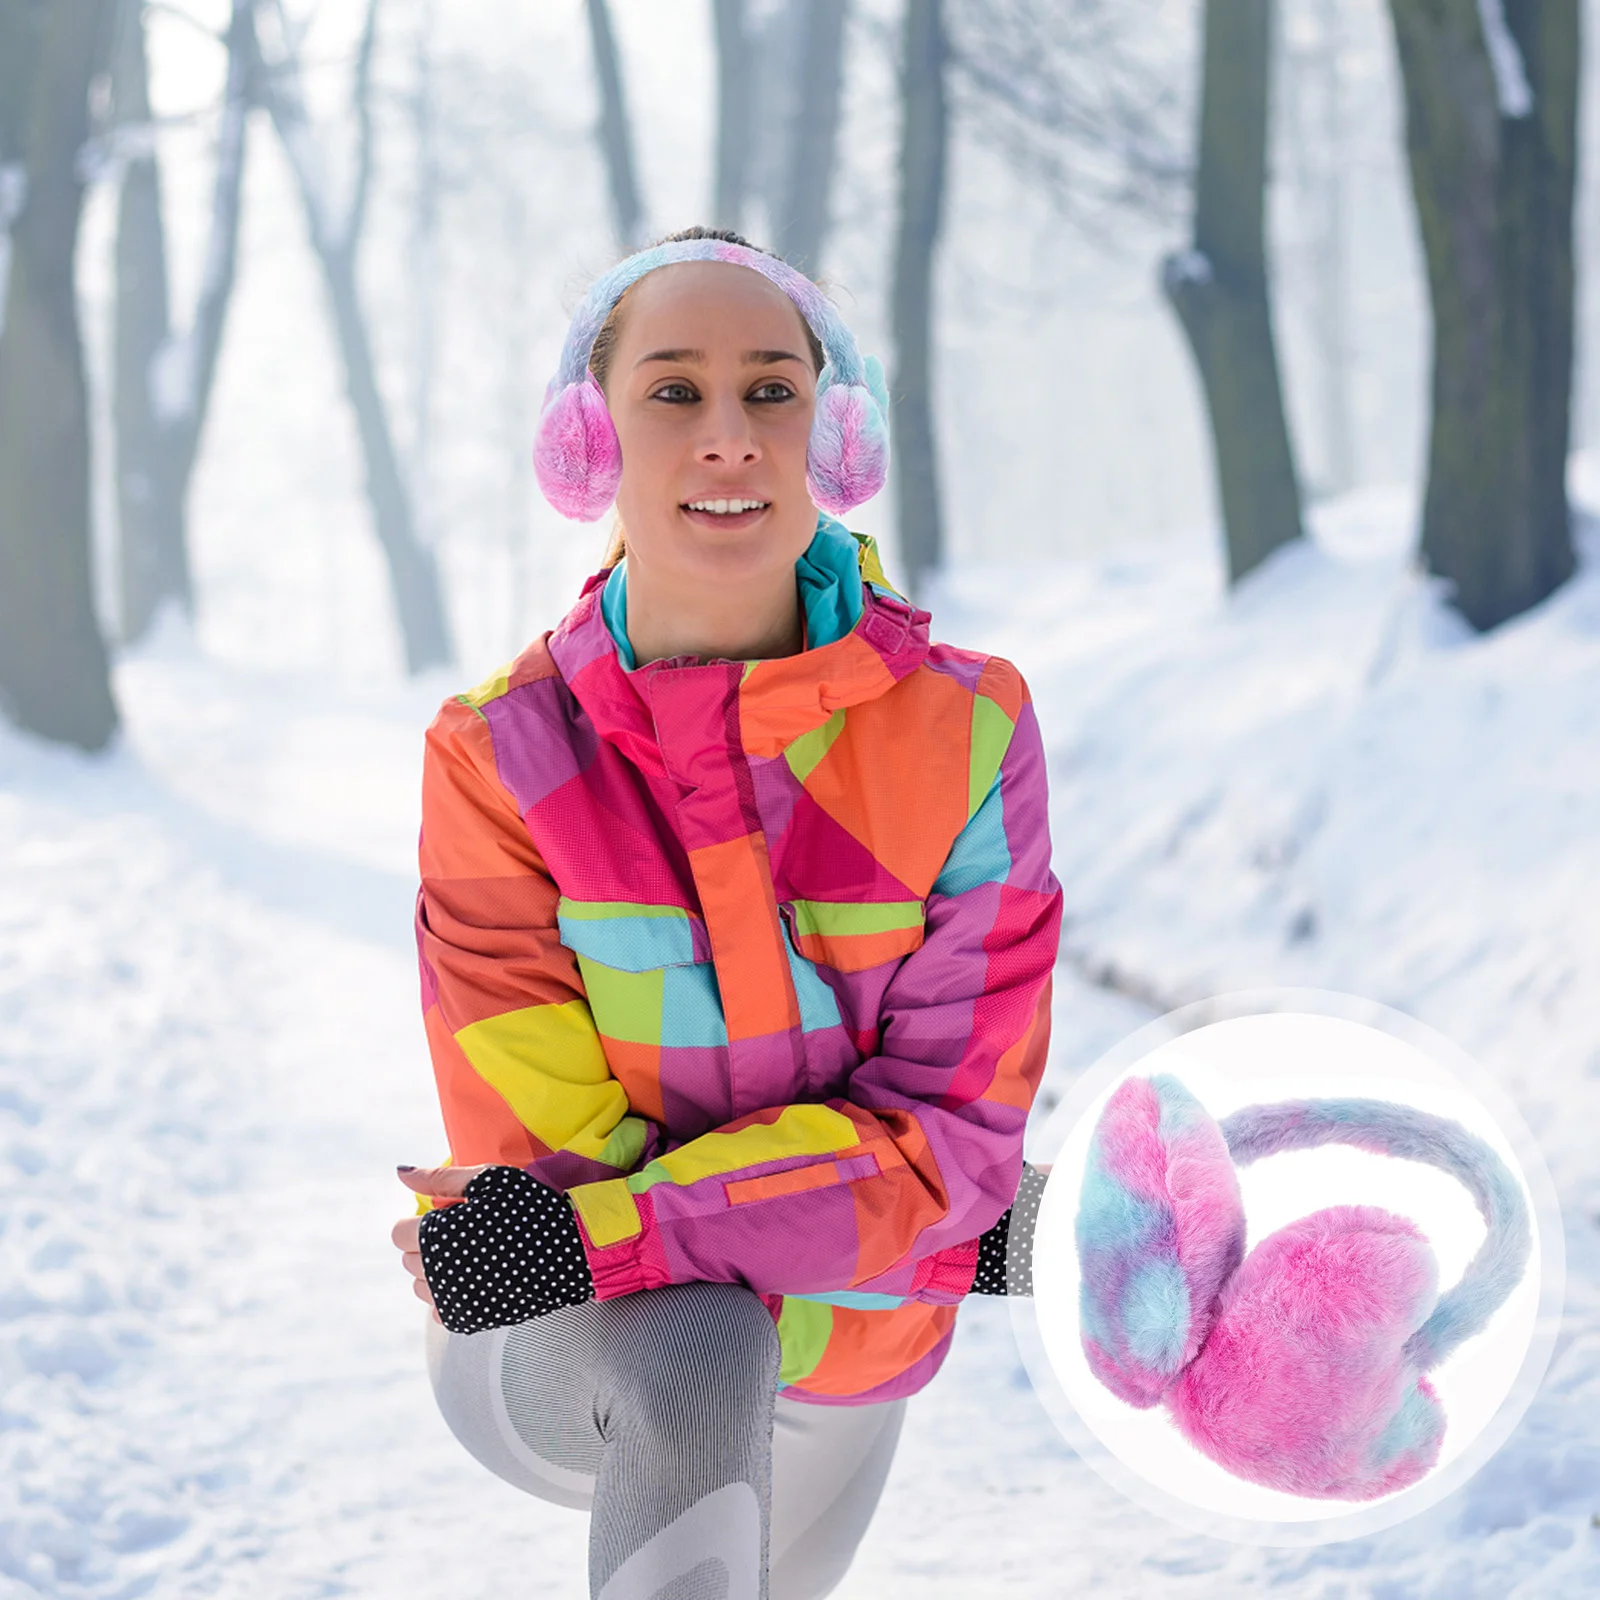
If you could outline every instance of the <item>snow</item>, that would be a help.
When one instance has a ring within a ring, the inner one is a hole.
[[[406,1206],[390,1164],[437,1160],[443,1147],[418,1016],[410,925],[420,732],[454,676],[409,684],[217,661],[172,622],[117,670],[128,732],[110,756],[89,760],[0,731],[0,1597],[392,1597],[422,1582],[450,1593],[568,1597],[584,1593],[586,1517],[523,1497],[466,1458],[437,1418],[422,1365],[420,1318],[386,1235]],[[1539,1136],[1565,1208],[1568,1319],[1541,1394],[1500,1455],[1433,1512],[1381,1535],[1307,1551],[1230,1545],[1162,1523],[1106,1486],[1058,1437],[1023,1372],[1003,1302],[973,1300],[941,1376],[912,1405],[890,1482],[839,1600],[884,1596],[1451,1596],[1575,1598],[1600,1589],[1600,1182],[1592,1136],[1600,1101],[1600,753],[1600,542],[1588,531],[1580,575],[1536,611],[1482,638],[1460,630],[1413,567],[1410,498],[1371,492],[1317,508],[1314,541],[1279,553],[1227,599],[1213,545],[1178,541],[1095,561],[957,570],[936,602],[940,636],[1008,653],[1027,673],[1051,750],[1056,864],[1068,901],[1053,1053],[1033,1128],[1079,1072],[1163,1005],[1267,982],[1344,989],[1408,1009],[1479,1056]],[[1578,462],[1574,482],[1595,500],[1600,462]]]
[[[1214,272],[1210,258],[1201,250],[1191,247],[1170,254],[1163,263],[1163,283],[1169,292],[1186,285],[1195,284],[1199,285],[1211,282]]]
[[[1479,13],[1494,78],[1498,106],[1503,117],[1517,119],[1529,116],[1534,108],[1534,98],[1521,51],[1508,23],[1503,0],[1478,0]]]

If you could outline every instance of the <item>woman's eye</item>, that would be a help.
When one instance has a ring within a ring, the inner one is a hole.
[[[775,380],[760,385],[752,394],[751,399],[768,402],[785,400],[794,397],[795,391],[785,382]]]
[[[693,400],[697,398],[692,386],[678,380],[664,384],[653,393],[652,398],[662,399],[675,403],[681,403]]]

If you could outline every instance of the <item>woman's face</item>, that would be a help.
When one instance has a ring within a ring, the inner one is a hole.
[[[623,467],[618,499],[632,570],[641,569],[668,581],[733,584],[789,570],[810,543],[818,516],[804,482],[816,383],[804,322],[789,298],[754,270],[727,263],[690,262],[657,269],[628,291],[607,377],[607,401],[619,437]]]

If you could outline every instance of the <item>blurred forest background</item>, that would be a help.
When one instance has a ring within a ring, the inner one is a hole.
[[[1597,233],[1596,125],[1575,0],[717,0],[600,0],[533,6],[429,0],[12,0],[0,17],[0,701],[22,726],[94,749],[117,723],[105,660],[146,636],[166,607],[191,618],[209,653],[340,673],[492,665],[560,616],[603,546],[542,506],[528,447],[569,308],[589,277],[626,249],[693,220],[738,227],[823,278],[892,375],[896,469],[891,491],[858,519],[886,544],[894,573],[925,599],[941,569],[1212,538],[1231,581],[1302,532],[1306,505],[1367,486],[1408,485],[1419,501],[1420,557],[1480,630],[1536,604],[1573,570],[1563,472],[1569,445],[1600,444],[1600,288],[1582,263]]]

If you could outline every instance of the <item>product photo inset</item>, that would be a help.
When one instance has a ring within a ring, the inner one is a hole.
[[[1289,1101],[1245,1108],[1217,1123],[1174,1075],[1128,1078],[1111,1097],[1094,1131],[1076,1219],[1082,1343],[1092,1372],[1114,1393],[1137,1408],[1164,1404],[1182,1434],[1198,1449],[1239,1478],[1301,1496],[1367,1501],[1419,1482],[1438,1459],[1448,1420],[1426,1373],[1487,1324],[1525,1274],[1532,1240],[1527,1206],[1507,1166],[1486,1143],[1452,1121],[1399,1103],[1357,1098]],[[1338,1143],[1442,1168],[1466,1185],[1487,1225],[1485,1240],[1459,1282],[1441,1296],[1434,1249],[1414,1221],[1378,1206],[1352,1204],[1322,1209],[1274,1232],[1245,1254],[1245,1214],[1236,1170],[1266,1155]]]

